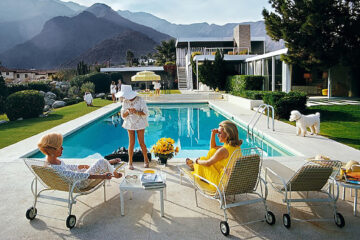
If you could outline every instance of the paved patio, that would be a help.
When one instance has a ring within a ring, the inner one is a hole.
[[[133,199],[129,200],[129,195],[125,195],[125,217],[120,215],[119,183],[122,179],[112,180],[107,192],[107,202],[103,203],[103,193],[101,189],[87,196],[80,197],[78,202],[73,208],[78,220],[76,228],[68,230],[65,225],[67,214],[66,203],[56,202],[46,199],[41,201],[37,206],[38,212],[36,219],[30,222],[25,217],[25,210],[32,205],[33,199],[30,189],[31,181],[33,177],[31,173],[19,158],[36,150],[36,143],[43,134],[39,134],[30,138],[0,150],[0,166],[3,171],[0,200],[3,203],[0,208],[0,235],[2,239],[227,239],[220,234],[219,223],[223,218],[223,213],[219,208],[217,202],[199,196],[199,208],[195,204],[194,192],[190,184],[180,185],[176,164],[183,163],[184,159],[174,159],[164,170],[167,174],[167,198],[165,202],[165,218],[160,217],[159,194],[151,192],[135,193]],[[282,224],[282,214],[287,210],[281,199],[281,195],[270,189],[268,201],[270,210],[274,212],[277,219],[275,226],[270,226],[263,222],[259,222],[243,225],[241,223],[264,217],[263,205],[259,204],[234,208],[229,211],[231,234],[230,239],[305,239],[338,239],[357,238],[360,233],[360,218],[352,216],[352,208],[353,200],[348,193],[346,201],[338,200],[338,211],[344,215],[346,223],[344,228],[340,229],[334,224],[331,209],[317,204],[297,204],[292,213],[294,217],[303,218],[311,218],[324,217],[330,218],[331,222],[293,222],[291,230],[285,229]],[[295,135],[295,128],[290,125],[275,121],[275,132],[266,128],[266,119],[262,118],[257,127],[257,131],[280,145],[285,145],[297,155],[293,157],[267,158],[263,164],[274,166],[287,171],[295,171],[304,163],[306,158],[319,154],[327,155],[334,159],[345,161],[360,159],[360,151],[320,136],[299,137]],[[254,112],[239,107],[234,103],[225,102],[207,94],[197,101],[208,102],[216,109],[221,109],[222,113],[242,124],[246,124]],[[85,116],[56,127],[46,132],[56,131],[68,135],[76,128],[100,117],[118,106],[117,104],[112,104]],[[136,171],[142,171],[141,164],[135,164]],[[56,193],[56,196],[67,198],[66,194]],[[70,160],[79,162],[90,161],[82,159]],[[150,167],[157,169],[157,165],[154,161]],[[181,101],[186,101],[189,96],[183,96]],[[246,195],[240,198],[247,199]]]

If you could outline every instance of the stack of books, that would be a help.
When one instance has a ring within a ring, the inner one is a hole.
[[[145,189],[149,189],[164,188],[166,185],[161,175],[157,173],[143,173],[141,177],[141,182]]]

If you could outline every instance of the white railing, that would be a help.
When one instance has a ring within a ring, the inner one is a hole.
[[[270,109],[272,110],[272,130],[275,131],[274,124],[274,110],[273,106],[266,104],[261,104],[258,108],[249,122],[247,126],[247,134],[253,137],[253,130],[260,118],[263,114],[266,109],[267,111],[267,127],[269,130]],[[252,128],[251,125],[252,123],[253,123]],[[257,115],[257,119],[256,117]],[[251,129],[250,128],[251,126]]]

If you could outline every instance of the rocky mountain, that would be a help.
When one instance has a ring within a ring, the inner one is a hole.
[[[229,37],[233,36],[233,30],[236,25],[241,24],[250,24],[251,36],[256,37],[266,37],[267,51],[273,51],[285,47],[282,41],[278,42],[272,41],[266,34],[265,26],[264,21],[251,22],[233,23],[229,23],[224,25],[220,25],[204,23],[197,23],[184,25],[182,24],[174,24],[148,13],[142,12],[138,12],[124,11],[118,10],[118,14],[132,21],[146,26],[150,26],[155,29],[176,38],[187,37]]]
[[[113,10],[108,6],[104,4],[97,3],[86,9],[86,11],[88,11],[92,13],[96,16],[100,18],[103,18],[108,20],[119,25],[125,26],[132,30],[140,32],[145,34],[149,37],[155,41],[160,43],[161,41],[170,39],[171,37],[168,35],[155,30],[149,26],[148,27],[131,21],[121,16],[115,11]]]
[[[16,45],[24,42],[30,39],[40,32],[47,20],[57,16],[73,16],[84,7],[75,3],[67,2],[63,2],[59,0],[0,0],[0,53],[5,51]]]
[[[94,46],[98,43],[104,40],[115,36],[128,30],[128,28],[114,23],[102,18],[98,18],[89,12],[85,11],[74,17],[57,17],[50,20],[45,24],[43,29],[40,33],[30,40],[11,49],[6,51],[0,55],[0,58],[5,66],[16,68],[35,68],[39,69],[54,68],[78,56]]]
[[[139,32],[131,31],[127,31],[114,37],[103,41],[79,56],[64,64],[64,67],[74,67],[79,61],[83,61],[90,64],[103,63],[110,59],[112,64],[118,64],[126,62],[126,53],[128,49],[134,53],[135,57],[139,57],[148,53],[152,51],[158,43],[144,34]]]

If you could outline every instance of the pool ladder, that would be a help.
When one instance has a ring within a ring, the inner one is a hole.
[[[252,137],[253,139],[254,135],[253,132],[255,126],[263,114],[266,109],[267,111],[267,128],[270,129],[269,125],[270,111],[271,108],[272,112],[272,130],[275,131],[274,124],[274,110],[273,106],[266,104],[261,104],[258,108],[257,110],[252,117],[247,126],[247,135]],[[252,126],[251,128],[251,124],[253,124]],[[263,137],[264,139],[264,136]]]

